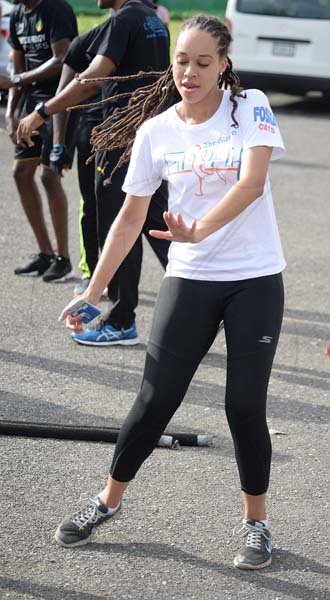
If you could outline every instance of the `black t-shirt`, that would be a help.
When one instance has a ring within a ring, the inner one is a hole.
[[[26,71],[34,70],[54,56],[50,45],[65,38],[73,39],[77,34],[77,23],[73,8],[64,0],[43,0],[32,10],[27,12],[23,4],[14,5],[10,18],[10,32],[9,43],[15,50],[24,51]],[[48,99],[54,95],[59,81],[59,76],[32,85],[24,91],[37,101]]]
[[[108,25],[109,18],[108,20],[82,35],[76,37],[71,43],[68,51],[63,61],[64,64],[66,64],[77,73],[80,73],[87,69],[94,57],[87,52],[92,43],[101,42],[105,31]],[[91,125],[95,125],[101,123],[103,119],[102,107],[93,107],[82,111],[82,118]],[[101,89],[83,103],[87,104],[100,101],[102,97]]]
[[[168,30],[156,15],[153,9],[141,2],[129,2],[110,17],[107,28],[103,33],[103,41],[97,40],[92,43],[88,50],[90,56],[101,55],[109,58],[118,66],[112,75],[124,76],[138,73],[140,71],[162,71],[167,69],[169,65],[169,49],[170,43]],[[147,78],[115,82],[111,81],[105,82],[101,89],[103,98],[134,90],[141,86],[151,84],[155,79]],[[104,105],[104,117],[107,118],[120,103]]]

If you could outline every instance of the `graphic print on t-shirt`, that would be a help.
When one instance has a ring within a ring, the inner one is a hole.
[[[146,121],[138,130],[132,151],[130,163],[123,188],[126,193],[137,196],[151,195],[159,186],[162,179],[168,180],[169,198],[169,210],[175,214],[180,213],[187,225],[202,220],[222,200],[241,177],[240,167],[247,152],[256,146],[272,148],[271,159],[278,159],[284,154],[283,141],[266,97],[260,90],[246,90],[246,97],[239,98],[235,116],[238,126],[233,126],[232,107],[229,91],[225,90],[220,107],[209,120],[193,125],[188,124],[181,119],[174,105],[164,112]],[[286,267],[278,231],[272,199],[270,179],[267,175],[262,194],[233,219],[197,244],[172,242],[169,253],[169,262],[165,276],[218,281],[235,281],[278,273]]]
[[[164,159],[167,169],[167,176],[171,177],[185,173],[193,173],[197,180],[194,195],[200,197],[204,196],[205,186],[212,176],[221,181],[225,185],[228,183],[232,184],[239,179],[240,168],[243,149],[240,149],[236,158],[231,136],[221,136],[219,140],[215,141],[196,144],[187,151],[168,153],[164,153]]]
[[[146,39],[158,37],[163,37],[168,38],[168,32],[163,24],[157,16],[146,16],[144,23],[144,28],[147,32]]]

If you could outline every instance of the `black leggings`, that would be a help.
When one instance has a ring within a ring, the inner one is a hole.
[[[110,472],[115,481],[127,482],[133,478],[143,462],[153,450],[171,418],[181,403],[196,369],[214,341],[220,322],[224,321],[227,348],[226,414],[233,439],[242,490],[252,495],[262,494],[268,489],[271,457],[271,443],[266,420],[266,401],[269,378],[282,322],[284,298],[282,276],[277,274],[257,278],[233,282],[200,281],[171,277],[164,279],[156,306],[141,388],[135,401],[121,429],[116,446]]]

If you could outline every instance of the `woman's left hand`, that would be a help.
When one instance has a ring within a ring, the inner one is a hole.
[[[191,226],[187,226],[184,222],[181,214],[179,212],[176,217],[170,212],[163,212],[163,217],[168,228],[168,231],[152,230],[149,231],[150,235],[156,238],[171,241],[187,243],[188,242],[193,243],[197,243],[199,241],[196,229],[197,225],[195,220]]]

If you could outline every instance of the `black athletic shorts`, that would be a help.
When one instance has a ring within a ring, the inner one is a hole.
[[[26,147],[20,144],[15,145],[15,160],[19,162],[28,161],[36,161],[40,164],[49,167],[50,162],[49,158],[53,145],[53,122],[52,118],[48,118],[38,129],[39,135],[33,137],[34,147]],[[78,111],[71,111],[67,127],[66,144],[70,160],[68,164],[67,168],[71,168],[73,160],[76,136],[76,127],[79,116]],[[23,103],[20,118],[23,118],[34,110],[37,101],[27,96]]]
[[[32,138],[35,145],[32,147],[27,147],[17,144],[15,147],[15,160],[20,161],[28,161],[32,160],[36,161],[40,164],[49,167],[49,157],[53,144],[53,136],[52,119],[49,119],[41,125],[39,129],[39,135]]]

